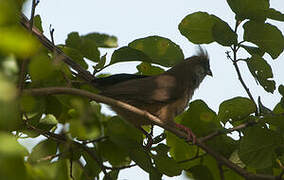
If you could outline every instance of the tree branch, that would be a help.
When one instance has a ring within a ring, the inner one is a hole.
[[[79,77],[90,83],[94,78],[89,71],[86,70],[76,63],[69,57],[60,49],[54,45],[51,41],[42,34],[37,28],[33,27],[32,26],[31,32],[34,36],[35,35],[42,44],[44,46],[49,50],[52,52],[56,53],[57,57],[61,60],[67,64],[78,73]],[[20,17],[20,22],[22,26],[28,30],[29,30],[29,22],[25,15],[21,14]]]
[[[237,57],[238,46],[244,41],[242,41],[237,45],[233,44],[233,49],[232,47],[233,53],[233,57],[232,59],[228,53],[227,56],[228,57],[229,57],[233,63],[235,69],[237,73],[238,78],[249,97],[253,102],[256,108],[256,110],[255,114],[258,115],[257,105],[249,89],[245,83],[240,72],[240,70],[237,63],[238,62]],[[236,34],[237,32],[238,25],[242,22],[240,21],[236,21],[234,31]]]
[[[100,103],[104,103],[110,106],[127,110],[141,117],[149,119],[154,125],[157,125],[172,133],[181,138],[187,139],[187,134],[181,131],[176,128],[165,123],[155,116],[151,114],[146,111],[141,110],[135,107],[120,101],[119,101],[106,97],[83,90],[73,88],[55,87],[51,87],[49,88],[27,89],[23,92],[35,96],[53,95],[58,94],[68,94],[80,96],[89,98],[94,100]],[[247,179],[253,180],[276,180],[276,177],[269,175],[255,174],[248,172],[235,164],[223,156],[219,154],[213,150],[203,143],[200,139],[196,139],[196,145],[203,149],[206,152],[212,156],[220,163],[226,166]],[[89,147],[84,147],[87,148]]]

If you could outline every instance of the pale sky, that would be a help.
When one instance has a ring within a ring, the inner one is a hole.
[[[69,32],[76,31],[81,35],[93,32],[105,33],[111,35],[115,35],[118,39],[119,47],[124,46],[136,39],[154,35],[157,35],[168,38],[180,46],[187,58],[195,53],[195,46],[179,33],[178,25],[185,16],[191,13],[199,11],[204,11],[219,17],[233,27],[234,23],[234,15],[225,0],[200,0],[196,1],[188,0],[146,0],[142,1],[134,0],[84,0],[80,1],[76,0],[41,0],[36,10],[36,14],[40,14],[42,19],[45,35],[49,38],[49,24],[55,29],[54,36],[56,45],[64,42]],[[201,99],[207,103],[214,111],[218,112],[219,104],[223,101],[238,96],[248,97],[237,78],[236,73],[232,64],[226,57],[225,51],[231,50],[216,43],[212,43],[208,45],[204,45],[210,55],[213,78],[207,77],[195,93],[193,99]],[[251,76],[245,63],[241,62],[239,65],[244,79],[256,100],[260,95],[264,105],[271,108],[281,99],[277,89],[273,95],[264,91],[262,87],[257,85],[253,77]],[[272,67],[277,88],[280,84],[284,84],[284,52],[276,60],[272,60],[268,54],[263,57],[269,62]],[[132,73],[136,72],[136,62],[130,63],[119,63],[104,70],[104,72],[117,73]],[[148,179],[148,175],[138,168],[132,168],[121,172],[118,179],[130,179],[141,180]],[[271,7],[284,12],[284,0],[270,0]],[[280,29],[284,35],[284,22],[269,21]],[[246,58],[250,56],[245,51],[240,51],[239,58]],[[26,5],[25,14],[30,15],[30,0]],[[164,179],[184,179],[181,177],[163,178]],[[109,59],[112,51],[110,50],[108,54]],[[239,27],[239,32],[242,32],[242,27]]]

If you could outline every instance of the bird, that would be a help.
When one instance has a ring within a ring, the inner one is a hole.
[[[174,123],[174,118],[185,110],[195,91],[207,75],[213,76],[210,68],[208,52],[199,45],[196,55],[190,57],[178,63],[163,73],[158,75],[151,76],[132,74],[117,74],[107,77],[101,78],[97,78],[91,83],[100,90],[99,94],[108,97],[121,101],[146,111],[157,117],[166,124],[170,126],[174,126],[187,134],[187,139],[195,144],[195,136],[191,129],[180,124]],[[119,116],[131,123],[136,127],[143,130],[140,126],[147,125],[152,125],[151,121],[145,118],[137,117],[137,115],[127,110],[116,107],[111,107]]]

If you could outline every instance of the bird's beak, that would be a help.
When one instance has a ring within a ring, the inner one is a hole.
[[[212,78],[213,76],[212,71],[210,69],[207,71],[207,75],[211,76]]]

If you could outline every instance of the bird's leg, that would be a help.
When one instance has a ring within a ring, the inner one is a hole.
[[[152,133],[151,132],[149,133],[146,131],[141,127],[139,127],[139,128],[147,138],[147,143],[145,147],[146,149],[147,150],[151,148],[153,143]]]
[[[175,124],[177,128],[181,130],[187,134],[187,139],[185,140],[189,141],[193,141],[192,142],[194,145],[196,141],[196,137],[195,135],[190,128],[187,127],[181,124],[177,124],[177,123]]]

